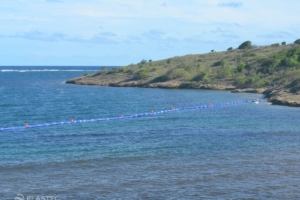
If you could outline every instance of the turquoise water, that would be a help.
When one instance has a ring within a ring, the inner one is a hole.
[[[299,108],[294,108],[270,105],[269,103],[245,104],[198,110],[188,110],[123,120],[61,125],[22,130],[0,131],[0,199],[14,199],[18,193],[27,196],[57,196],[61,199],[112,199],[116,198],[133,199],[149,198],[158,199],[273,199],[300,199],[299,189],[300,181],[300,141]],[[99,69],[95,67],[1,67],[0,72],[0,128],[18,126],[65,121],[101,118],[164,110],[176,107],[195,106],[212,103],[262,98],[260,94],[233,94],[226,91],[126,88],[68,85],[65,80],[82,75],[86,72],[92,73]]]

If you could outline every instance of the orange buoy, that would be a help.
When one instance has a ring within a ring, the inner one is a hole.
[[[26,124],[23,126],[27,127],[30,125]]]
[[[74,120],[72,119],[70,119],[70,122],[74,122]]]

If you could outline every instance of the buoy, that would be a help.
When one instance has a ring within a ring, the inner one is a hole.
[[[76,123],[101,121],[120,120],[125,117],[123,115],[119,115],[119,117],[101,118],[85,120],[77,120],[70,119],[69,121],[61,122],[56,122],[44,124],[40,124],[28,125],[27,123],[20,127],[21,126],[13,127],[0,127],[0,131],[15,130],[29,128],[43,127],[48,126],[60,124],[70,124],[74,122],[74,124]],[[209,108],[214,107],[213,106],[212,102],[208,104],[194,107],[182,107],[176,108],[176,111],[186,110],[203,108]],[[242,101],[238,100],[239,103],[235,102],[237,101],[232,102],[228,102],[221,104],[214,104],[217,107],[221,106],[230,105],[240,104],[248,102],[252,102],[252,100],[246,100]],[[126,119],[140,117],[149,115],[148,111],[147,113],[143,113],[131,115],[126,116]],[[154,110],[150,110],[150,114],[158,114],[170,112],[170,108],[168,110],[164,110],[155,112]],[[264,99],[261,99],[256,101],[262,102],[266,100]],[[171,109],[175,111],[174,106],[172,106]]]

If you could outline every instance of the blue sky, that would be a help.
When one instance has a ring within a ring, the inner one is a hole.
[[[0,2],[0,46],[1,60],[0,65],[70,65],[105,66],[126,65],[146,59],[158,60],[181,55],[206,53],[213,49],[217,51],[223,51],[230,47],[238,47],[242,42],[249,40],[256,45],[267,45],[284,41],[291,43],[300,38],[300,1],[296,0],[275,1],[271,0],[246,0],[242,1],[212,0],[83,0],[6,0]]]

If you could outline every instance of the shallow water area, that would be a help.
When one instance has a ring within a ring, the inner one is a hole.
[[[246,103],[241,104],[193,110],[187,110],[150,115],[143,117],[110,121],[99,121],[84,123],[58,125],[8,131],[0,131],[0,199],[14,199],[18,193],[27,196],[58,196],[62,199],[110,199],[114,198],[137,199],[145,198],[164,199],[245,199],[249,198],[262,199],[299,199],[300,172],[298,168],[300,164],[300,138],[299,123],[300,115],[299,108],[276,106],[265,103]],[[84,120],[131,115],[175,108],[259,99],[264,97],[258,94],[234,94],[226,91],[163,89],[123,88],[71,85],[65,84],[65,80],[89,73],[93,73],[101,67],[26,67],[20,68],[3,66],[0,70],[0,127],[10,127],[76,120]]]

